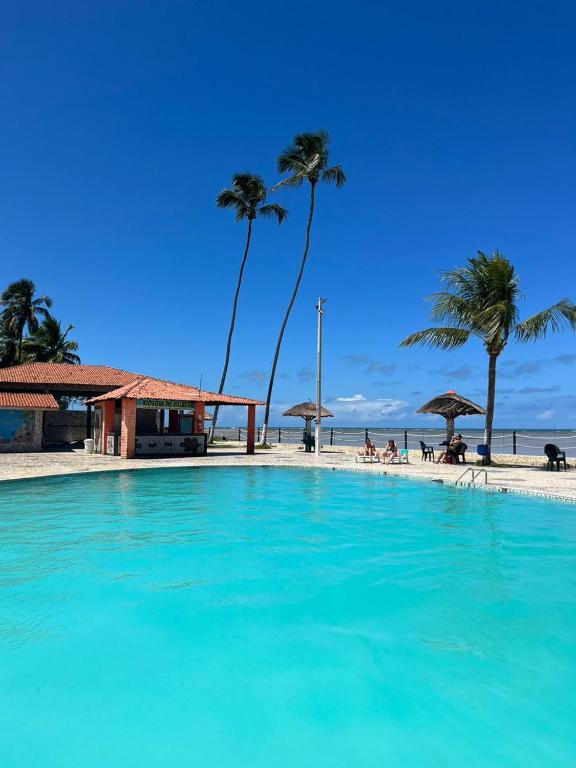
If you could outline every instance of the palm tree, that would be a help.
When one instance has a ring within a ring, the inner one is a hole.
[[[217,197],[217,206],[221,208],[234,208],[238,223],[245,219],[247,223],[247,234],[233,299],[231,317],[227,340],[224,364],[218,393],[222,393],[224,389],[230,357],[231,347],[235,324],[238,300],[251,240],[253,221],[259,217],[276,217],[278,224],[282,223],[288,214],[287,210],[281,205],[276,203],[264,204],[267,196],[267,191],[261,176],[245,173],[238,173],[233,176],[232,188],[222,190]],[[219,410],[219,405],[214,408],[210,437],[210,441],[213,441]]]
[[[557,332],[567,327],[576,330],[576,304],[565,297],[555,304],[523,321],[519,321],[518,300],[523,297],[519,287],[519,277],[512,263],[496,251],[490,256],[478,251],[477,256],[468,260],[468,265],[443,274],[442,279],[448,290],[433,294],[430,299],[433,303],[431,319],[438,322],[448,321],[449,325],[429,328],[410,335],[401,342],[401,347],[409,347],[420,344],[447,350],[459,348],[473,335],[482,341],[489,358],[487,400],[484,441],[488,448],[488,455],[482,462],[489,465],[495,400],[497,361],[510,338],[523,342],[535,341],[544,337],[548,331]]]
[[[11,366],[16,363],[17,347],[17,341],[14,337],[4,326],[4,318],[0,317],[0,368]]]
[[[271,400],[277,364],[284,333],[299,287],[308,255],[311,229],[315,204],[315,192],[318,181],[335,184],[340,188],[345,182],[345,175],[340,165],[328,167],[329,155],[329,137],[326,131],[316,131],[318,132],[298,134],[294,139],[292,145],[282,152],[278,159],[277,165],[279,173],[289,173],[290,175],[274,186],[273,190],[284,186],[299,186],[306,180],[309,185],[309,211],[305,235],[304,249],[295,283],[280,330],[275,350],[268,388],[262,436],[262,443],[266,443]]]
[[[47,308],[52,307],[52,300],[46,296],[35,297],[35,286],[32,280],[22,279],[9,285],[0,296],[0,304],[4,307],[3,318],[5,329],[11,337],[16,339],[17,345],[16,363],[20,363],[22,355],[22,344],[26,326],[29,333],[33,333],[38,327],[38,317],[50,317]]]
[[[48,362],[70,364],[80,364],[80,358],[76,353],[78,349],[78,343],[66,338],[74,326],[70,325],[63,331],[60,322],[49,314],[29,337],[24,340],[23,345],[24,358],[29,362]]]

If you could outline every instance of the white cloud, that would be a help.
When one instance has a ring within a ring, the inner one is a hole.
[[[551,420],[554,416],[556,411],[548,409],[538,414],[536,414],[536,418],[540,421],[544,421]]]
[[[385,420],[397,420],[405,417],[407,413],[406,409],[407,405],[405,401],[387,398],[382,398],[370,400],[362,394],[358,393],[350,396],[343,396],[334,398],[326,403],[326,407],[333,413],[334,417],[342,421],[351,421],[355,423],[365,422],[370,423]]]

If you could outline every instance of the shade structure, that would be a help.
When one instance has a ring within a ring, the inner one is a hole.
[[[307,401],[293,406],[282,414],[284,416],[295,416],[305,418],[305,431],[310,434],[311,432],[311,423],[316,417],[316,404],[311,401]],[[327,409],[322,406],[321,409],[321,418],[334,416]]]
[[[281,415],[286,416],[294,416],[301,417],[305,419],[314,419],[316,416],[316,404],[311,401],[307,401],[293,406],[287,410]],[[322,406],[321,409],[321,418],[334,416],[327,409]]]
[[[454,422],[457,417],[468,415],[480,415],[486,413],[485,409],[472,401],[458,394],[453,389],[432,399],[417,410],[417,413],[430,413],[437,414],[444,417],[447,422],[447,437],[450,438],[454,433]]]

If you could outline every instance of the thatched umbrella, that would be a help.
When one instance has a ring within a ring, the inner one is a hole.
[[[310,401],[308,401],[293,406],[282,414],[284,416],[296,416],[305,419],[305,431],[309,434],[311,434],[311,424],[316,416],[316,404]],[[321,418],[334,416],[325,408],[321,406]]]
[[[443,416],[446,420],[447,439],[449,440],[454,434],[454,422],[457,417],[467,415],[479,415],[485,413],[485,409],[471,401],[457,394],[453,389],[444,394],[437,396],[418,409],[417,413],[431,413]]]

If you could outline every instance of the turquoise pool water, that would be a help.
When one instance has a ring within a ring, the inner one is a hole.
[[[249,768],[432,768],[461,767],[565,768],[576,765],[575,707],[576,652],[576,507],[527,497],[498,495],[354,473],[254,468],[160,469],[0,484],[0,765],[4,768]]]

